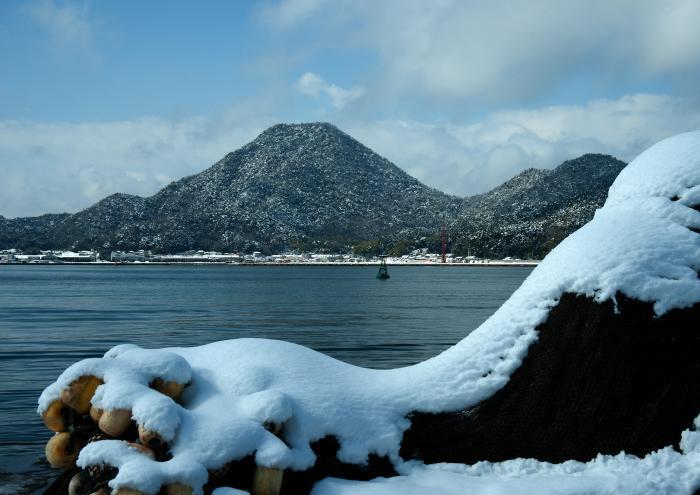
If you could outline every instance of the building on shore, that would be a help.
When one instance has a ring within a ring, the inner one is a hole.
[[[76,252],[70,251],[62,251],[52,252],[46,255],[48,260],[53,260],[61,262],[77,263],[96,262],[101,258],[98,252],[91,250],[89,251],[80,251]]]
[[[313,253],[290,253],[266,255],[258,251],[248,254],[193,250],[175,254],[155,254],[148,250],[139,250],[135,251],[112,251],[108,259],[113,263],[181,263],[200,264],[213,263],[271,265],[349,264],[379,264],[379,257],[368,257],[351,254]],[[444,266],[471,265],[516,266],[534,266],[538,260],[525,260],[509,257],[501,259],[486,259],[473,256],[457,256],[447,253],[443,262],[440,254],[428,252],[425,247],[400,256],[387,257],[386,263],[390,265],[440,265]],[[0,250],[0,263],[5,264],[17,263],[48,264],[75,263],[108,263],[100,258],[99,252],[93,250],[76,252],[68,250],[42,251],[38,254],[27,254],[15,249]]]
[[[149,261],[151,257],[151,251],[139,250],[137,251],[112,251],[110,255],[110,261],[115,262],[142,262]]]
[[[8,249],[10,250],[1,250],[0,253],[0,263],[11,263],[15,262],[15,255],[17,254],[17,250],[13,249]]]
[[[14,250],[0,251],[0,262],[7,263],[94,263],[100,261],[100,256],[98,252],[93,250],[76,252],[72,251],[56,250],[44,250],[37,253],[27,254]]]

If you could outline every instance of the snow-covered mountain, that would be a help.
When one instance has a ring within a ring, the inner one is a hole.
[[[466,198],[464,208],[451,229],[455,250],[461,253],[466,251],[476,255],[500,257],[505,255],[541,258],[563,239],[589,221],[597,208],[601,207],[606,198],[608,188],[626,164],[609,155],[586,154],[578,158],[566,161],[553,170],[527,169],[500,186],[485,194]]]
[[[387,246],[402,240],[411,241],[436,234],[443,216],[449,223],[453,248],[469,245],[476,254],[541,256],[561,238],[590,219],[595,208],[603,204],[606,191],[624,164],[610,156],[588,155],[561,165],[555,171],[528,170],[487,194],[464,199],[454,197],[428,187],[327,122],[306,124],[281,124],[269,128],[252,141],[200,173],[172,183],[148,198],[117,193],[76,214],[49,215],[8,220],[0,217],[0,247],[47,248],[147,249],[171,252],[193,249],[278,251],[293,248],[345,251],[360,241],[379,240]]]

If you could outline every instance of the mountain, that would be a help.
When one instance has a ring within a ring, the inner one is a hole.
[[[150,198],[115,194],[76,214],[58,219],[51,225],[42,222],[46,229],[25,229],[34,219],[20,219],[11,226],[0,224],[0,245],[35,244],[39,247],[57,246],[96,247],[107,250],[140,248],[171,252],[192,249],[248,250],[257,249],[274,251],[300,246],[306,247],[321,244],[329,248],[345,249],[358,240],[381,238],[387,234],[412,236],[432,232],[441,213],[454,217],[461,207],[461,200],[426,186],[329,123],[274,125],[244,147],[228,155],[203,172],[172,183]]]
[[[595,212],[605,201],[609,187],[626,164],[612,156],[599,154],[586,154],[578,158],[566,161],[553,170],[528,169],[486,194],[466,198],[462,213],[450,228],[455,242],[455,250],[460,253],[467,251],[480,256],[500,257],[509,255],[523,257],[542,257],[565,237],[589,221]]]
[[[415,247],[435,240],[441,219],[448,221],[452,247],[480,254],[541,255],[563,236],[592,217],[593,210],[603,203],[608,188],[625,163],[604,155],[587,155],[563,164],[553,171],[529,169],[487,194],[466,198],[456,198],[426,186],[334,126],[325,123],[281,124],[267,129],[252,142],[231,153],[201,173],[173,182],[149,198],[117,193],[78,213],[14,219],[0,218],[0,247],[97,249],[106,252],[116,249],[148,249],[159,252],[174,252],[195,249],[280,251],[290,249],[345,251],[363,241],[375,241],[374,245]]]

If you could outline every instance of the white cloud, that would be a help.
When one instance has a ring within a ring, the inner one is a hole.
[[[559,89],[569,83],[581,83],[582,78],[591,78],[595,84],[614,88],[646,78],[661,78],[667,83],[690,78],[700,82],[700,38],[697,34],[697,20],[700,16],[700,3],[696,0],[630,0],[619,2],[600,0],[574,0],[564,3],[539,0],[476,2],[441,0],[430,2],[411,0],[312,2],[305,0],[287,0],[268,8],[268,19],[285,18],[283,33],[295,27],[307,36],[309,32],[350,49],[365,48],[378,58],[372,93],[381,93],[378,98],[424,95],[435,101],[444,99],[449,105],[464,109],[468,102],[527,101]],[[272,29],[278,29],[280,23],[270,22]],[[288,15],[299,10],[303,15]]]
[[[247,116],[243,118],[234,111],[217,119],[192,118],[179,121],[171,121],[159,118],[144,118],[119,122],[93,123],[62,123],[52,124],[16,121],[0,121],[0,202],[0,214],[9,217],[36,215],[44,213],[75,212],[117,191],[148,196],[173,180],[199,172],[255,137],[259,132],[277,120],[272,118]]]
[[[353,87],[349,89],[344,89],[336,85],[328,83],[318,75],[310,72],[306,72],[299,78],[295,84],[295,88],[303,94],[316,98],[322,95],[326,96],[330,99],[331,105],[339,111],[346,107],[348,103],[364,95],[365,91],[360,87]]]
[[[77,51],[89,57],[94,57],[96,53],[94,48],[95,26],[96,21],[91,17],[88,2],[77,3],[68,1],[58,3],[54,0],[40,0],[26,6],[26,11],[33,20],[43,29],[47,32],[53,47],[58,50],[69,50],[73,53]]]
[[[596,100],[585,104],[491,113],[480,121],[469,125],[425,123],[413,120],[342,120],[337,122],[340,128],[430,186],[458,195],[481,193],[498,185],[528,167],[550,168],[585,153],[608,153],[627,161],[656,141],[680,132],[700,128],[700,101],[660,95],[636,94],[613,100]],[[151,117],[119,122],[70,124],[53,124],[0,120],[0,214],[10,217],[79,210],[114,192],[151,195],[168,182],[200,171],[252,139],[261,131],[279,120],[270,116],[254,117],[262,111],[260,104],[231,110],[217,119],[193,118],[177,121]]]
[[[693,0],[685,0],[672,2],[662,2],[657,5],[658,10],[653,18],[647,19],[646,35],[642,41],[645,54],[643,61],[645,69],[652,73],[662,73],[680,68],[697,69],[700,62],[700,37],[698,33],[698,19],[700,19],[700,2]]]
[[[580,106],[554,106],[536,109],[492,113],[480,122],[469,125],[439,125],[408,121],[348,122],[344,127],[355,137],[427,184],[444,191],[459,195],[469,195],[487,191],[528,167],[551,168],[566,160],[587,153],[606,153],[628,162],[650,145],[673,134],[700,128],[700,101],[660,95],[640,94],[625,96],[615,100],[596,100]]]

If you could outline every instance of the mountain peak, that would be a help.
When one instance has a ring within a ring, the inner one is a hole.
[[[376,174],[377,178],[381,176],[402,176],[411,183],[419,183],[393,164],[332,124],[324,122],[278,124],[268,128],[243,148],[228,154],[219,166],[239,176],[247,174],[257,175],[264,174],[313,174],[317,180],[321,180],[331,174],[346,174],[369,173]]]
[[[586,173],[589,171],[594,171],[600,173],[605,173],[605,171],[611,169],[618,173],[626,164],[626,163],[608,154],[586,153],[576,158],[564,161],[553,170],[559,173],[565,172],[582,173]]]
[[[327,122],[311,122],[309,123],[282,123],[274,125],[268,128],[259,135],[257,139],[265,139],[272,138],[277,139],[281,137],[307,137],[323,135],[343,137],[353,139],[334,125]]]
[[[318,122],[282,123],[274,124],[264,131],[264,133],[269,132],[282,130],[283,131],[299,131],[297,130],[314,131],[323,130],[341,132],[336,126],[328,122],[316,121]]]

